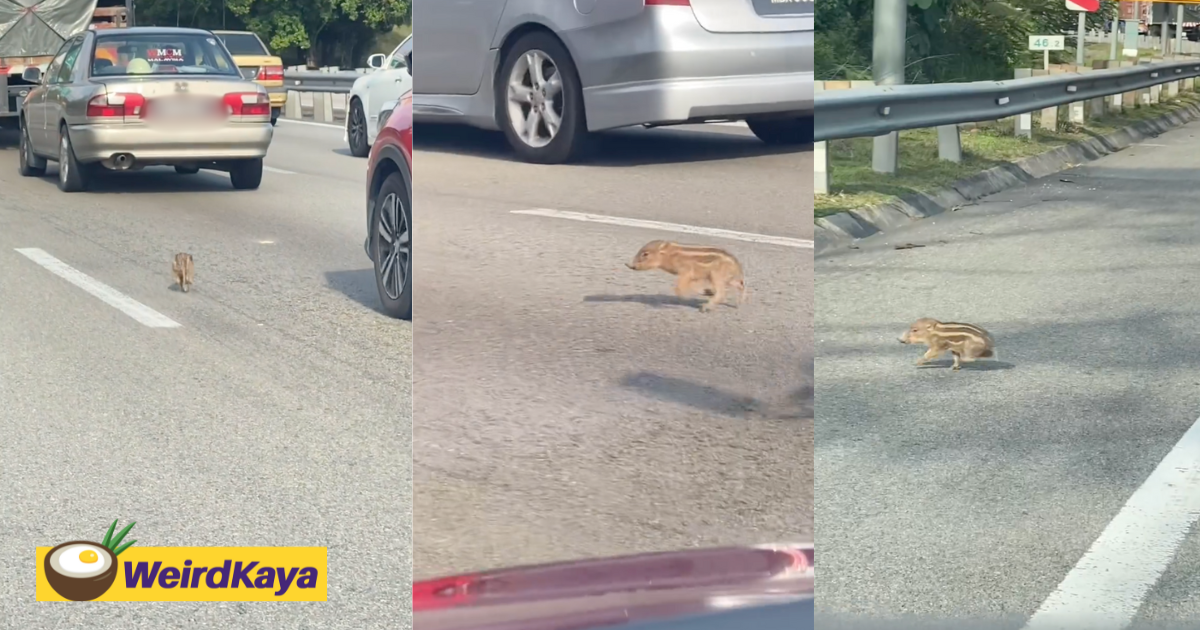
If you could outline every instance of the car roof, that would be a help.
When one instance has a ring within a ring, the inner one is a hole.
[[[95,31],[98,36],[116,36],[145,34],[152,35],[208,35],[212,32],[202,29],[180,27],[169,27],[149,26],[147,27],[131,27],[116,29],[105,29]]]
[[[253,35],[257,36],[254,32],[250,31],[240,30],[213,30],[211,33],[220,35],[225,34],[240,34]]]

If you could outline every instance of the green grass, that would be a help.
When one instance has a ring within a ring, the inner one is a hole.
[[[1200,104],[1200,93],[1182,92],[1174,99],[1154,106],[1125,109],[1121,114],[1090,120],[1082,128],[1065,122],[1065,116],[1060,113],[1058,129],[1051,131],[1040,128],[1038,113],[1033,114],[1033,139],[1017,138],[1013,132],[1012,123],[994,123],[961,131],[963,161],[957,164],[939,159],[936,129],[923,129],[900,132],[899,169],[895,177],[872,171],[871,160],[873,140],[869,138],[830,141],[827,145],[831,173],[830,194],[815,196],[815,214],[819,217],[858,208],[880,205],[901,196],[938,189],[992,167],[1043,153],[1068,143],[1079,141],[1096,134],[1106,134],[1134,123],[1156,117],[1188,105]]]

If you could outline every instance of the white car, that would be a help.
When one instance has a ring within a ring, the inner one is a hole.
[[[368,58],[368,64],[374,71],[356,80],[349,94],[345,138],[353,155],[359,157],[367,157],[381,125],[380,114],[384,105],[399,100],[401,96],[412,88],[412,77],[406,60],[412,49],[412,36],[410,35],[389,55],[375,54]]]

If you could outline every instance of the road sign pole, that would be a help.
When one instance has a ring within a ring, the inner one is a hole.
[[[905,79],[906,31],[908,2],[904,0],[874,0],[873,78],[876,85],[902,85]],[[874,138],[873,157],[873,170],[880,173],[895,174],[898,166],[898,134],[894,132],[887,135]]]
[[[1184,5],[1181,3],[1176,4],[1176,37],[1175,54],[1179,55],[1183,55],[1183,32],[1184,10]]]
[[[1171,5],[1163,2],[1163,18],[1160,27],[1160,43],[1159,48],[1160,52],[1160,56],[1165,57],[1169,55],[1169,40],[1170,12]]]
[[[1119,31],[1120,19],[1120,12],[1119,3],[1115,5],[1111,28],[1111,33],[1110,52],[1109,59],[1113,61],[1117,60],[1118,50]]]
[[[1076,66],[1081,67],[1085,64],[1086,34],[1086,13],[1081,11],[1078,15],[1076,58]]]

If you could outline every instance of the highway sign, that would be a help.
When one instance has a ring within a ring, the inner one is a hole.
[[[1029,38],[1029,51],[1058,51],[1065,50],[1065,36],[1061,35],[1031,35]]]

